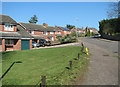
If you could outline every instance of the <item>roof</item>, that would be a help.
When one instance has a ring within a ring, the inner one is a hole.
[[[30,34],[23,29],[20,25],[17,25],[17,31],[21,36],[23,38],[33,38]]]
[[[16,25],[18,23],[9,16],[7,15],[0,15],[0,21],[1,19],[0,24],[4,24],[7,23]]]
[[[35,38],[33,39],[45,39],[43,36],[39,35],[31,35]]]
[[[63,36],[60,34],[54,34],[57,36]]]
[[[2,37],[15,38],[21,38],[21,35],[17,32],[0,32],[0,34]]]
[[[63,27],[58,27],[61,29],[65,31],[69,31],[70,29]]]
[[[77,28],[77,30],[84,30],[81,28]]]
[[[62,31],[56,27],[49,26],[44,29],[47,31]]]
[[[46,29],[42,26],[37,24],[28,23],[24,23],[20,22],[18,23],[27,30],[33,30],[40,31],[44,31]]]
[[[90,28],[87,28],[92,30],[99,31],[95,28],[89,27]]]
[[[14,39],[29,38],[33,38],[30,34],[23,29],[20,25],[17,25],[17,32],[5,32],[1,31],[0,33],[1,37]]]

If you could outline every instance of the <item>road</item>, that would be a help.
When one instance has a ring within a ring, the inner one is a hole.
[[[81,81],[81,79],[76,82],[77,85],[118,85],[118,57],[117,59],[118,53],[118,42],[116,41],[111,41],[102,39],[98,39],[89,37],[84,37],[86,38],[79,38],[79,42],[83,42],[84,44],[89,50],[91,56],[90,57],[90,61],[88,65],[88,68],[83,77]]]

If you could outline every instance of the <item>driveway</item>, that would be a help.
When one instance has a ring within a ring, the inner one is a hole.
[[[118,57],[117,59],[118,53],[118,42],[114,41],[111,41],[102,39],[98,39],[87,37],[83,38],[79,38],[79,43],[82,42],[83,42],[86,47],[88,47],[89,51],[91,55],[89,65],[88,63],[88,68],[83,77],[82,80],[79,80],[75,83],[78,85],[117,85],[118,83]]]

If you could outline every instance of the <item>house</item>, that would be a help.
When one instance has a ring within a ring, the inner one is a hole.
[[[37,43],[40,43],[38,42],[42,39],[45,39],[43,35],[45,31],[45,28],[43,26],[36,24],[29,23],[25,23],[19,22],[19,24],[23,29],[24,27],[24,30],[30,34],[34,39],[31,40]]]
[[[30,33],[30,35],[34,37],[33,41],[37,43],[40,43],[38,42],[42,39],[45,39],[47,41],[55,41],[56,37],[55,32],[59,32],[60,30],[58,28],[50,26],[48,26],[48,24],[43,23],[43,25],[34,24],[30,23],[23,23],[21,22],[19,23],[21,27],[23,27],[26,32]]]
[[[76,29],[78,33],[83,33],[83,28],[78,28]]]
[[[48,26],[48,24],[44,23],[43,24],[43,25],[46,31],[44,33],[44,37],[45,37],[47,41],[55,41],[57,36],[60,35],[61,35],[61,30],[56,27]]]
[[[63,36],[69,34],[70,34],[70,29],[63,27],[56,26],[57,28],[61,30],[61,35]]]
[[[85,29],[85,33],[87,33],[89,31],[94,33],[98,33],[98,30],[96,28],[90,27],[87,26]]]
[[[17,22],[10,17],[6,15],[0,15],[0,21],[1,19],[0,24],[0,51],[4,51],[15,50],[23,50],[30,49],[32,48],[32,44],[31,40],[32,42],[32,37],[19,26]]]

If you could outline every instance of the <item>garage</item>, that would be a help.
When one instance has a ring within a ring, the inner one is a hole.
[[[26,50],[30,49],[30,41],[28,40],[21,40],[21,50]]]

